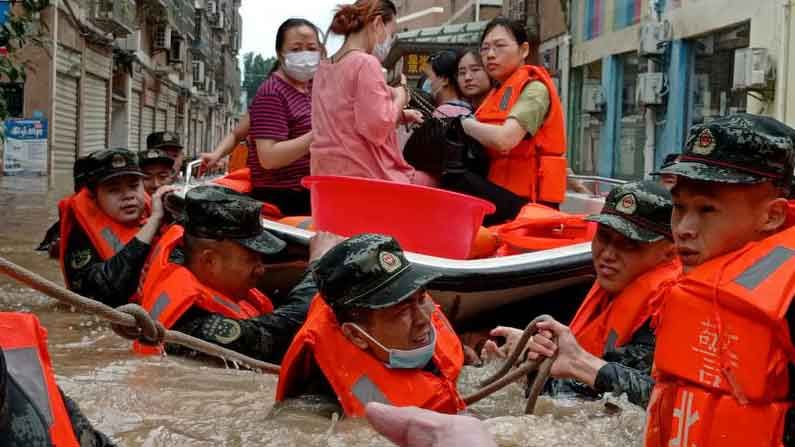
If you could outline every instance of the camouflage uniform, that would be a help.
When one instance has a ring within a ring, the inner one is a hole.
[[[310,268],[304,274],[302,279],[284,299],[274,303],[275,309],[272,313],[248,320],[236,320],[195,308],[189,310],[175,324],[174,329],[265,361],[279,362],[289,346],[295,334],[304,322],[311,300],[317,292]],[[247,248],[263,255],[266,263],[285,248],[286,243],[266,231],[260,223],[262,203],[235,191],[219,186],[202,186],[191,189],[184,200],[184,211],[180,221],[187,234],[197,237],[218,240],[232,240]],[[184,254],[178,249],[170,254],[170,261],[184,265]],[[170,352],[181,352],[180,347],[168,346]]]
[[[630,341],[621,347],[607,346],[603,357],[608,363],[599,370],[593,389],[570,379],[548,381],[547,390],[550,394],[559,395],[575,393],[581,396],[598,397],[605,392],[612,392],[616,394],[626,393],[631,402],[645,406],[654,383],[650,376],[654,353],[655,336],[648,320],[643,326],[634,333]],[[670,192],[659,184],[649,181],[641,181],[621,185],[611,191],[600,214],[589,216],[585,219],[606,226],[632,240],[642,243],[653,243],[664,239],[672,240],[671,225],[672,201]]]
[[[424,289],[427,284],[441,275],[422,271],[408,261],[397,241],[393,237],[377,234],[360,234],[342,242],[327,252],[317,263],[313,270],[313,275],[321,296],[337,316],[344,312],[353,312],[357,309],[370,310],[384,309],[398,304],[413,296],[418,291]],[[300,399],[336,398],[335,392],[322,374],[316,370],[316,375],[306,383]],[[440,375],[439,369],[432,360],[423,369],[433,374]]]
[[[654,174],[669,174],[697,181],[732,184],[756,184],[768,181],[780,187],[787,194],[792,183],[795,137],[795,130],[771,118],[744,114],[738,114],[713,121],[707,124],[694,126],[690,129],[684,152],[676,161],[664,167]],[[598,372],[595,389],[617,393],[626,392],[631,402],[646,407],[654,384],[647,372],[615,363],[609,363]],[[786,316],[791,328],[795,322],[795,313],[791,307]]]
[[[150,245],[134,238],[114,256],[106,261],[101,258],[83,229],[79,225],[75,225],[68,238],[68,252],[65,259],[65,271],[71,289],[77,293],[97,300],[114,307],[128,303],[129,298],[136,292],[140,275],[150,250]],[[85,181],[87,187],[94,188],[98,184],[112,177],[123,175],[145,175],[140,171],[136,154],[124,149],[96,151],[85,158],[86,168]],[[126,161],[123,167],[118,165],[119,155]]]
[[[43,425],[41,416],[22,391],[13,381],[9,381],[3,351],[0,349],[0,445],[7,447],[50,447],[48,428]],[[76,437],[81,447],[111,447],[115,445],[103,434],[95,430],[74,401],[65,396],[59,388]]]

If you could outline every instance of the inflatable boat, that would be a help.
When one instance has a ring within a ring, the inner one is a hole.
[[[479,227],[484,214],[493,210],[493,205],[472,197],[431,188],[365,179],[338,177],[307,177],[303,182],[312,192],[313,217],[302,218],[267,215],[262,221],[264,227],[288,242],[289,260],[272,270],[265,288],[275,295],[285,292],[298,281],[305,266],[306,252],[315,227],[347,236],[364,232],[376,232],[394,235],[407,252],[407,257],[421,269],[440,273],[441,277],[431,283],[430,292],[454,322],[463,323],[483,314],[511,304],[543,296],[574,286],[588,286],[594,278],[589,241],[529,252],[474,259],[466,259],[478,235],[498,231]],[[560,211],[570,215],[582,216],[599,212],[609,189],[622,181],[597,177],[578,176],[578,180],[591,184],[592,194],[568,192]],[[214,182],[239,189],[234,173]]]

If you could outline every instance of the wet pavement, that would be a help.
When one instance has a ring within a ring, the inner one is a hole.
[[[59,384],[67,395],[75,399],[95,426],[124,446],[351,446],[392,445],[376,435],[362,420],[334,421],[298,411],[283,411],[276,417],[269,417],[277,378],[244,371],[207,366],[201,362],[177,357],[145,358],[134,355],[128,342],[118,337],[101,320],[76,313],[9,279],[0,277],[0,310],[35,312],[49,332],[49,344]],[[523,416],[523,390],[517,385],[512,385],[470,409],[484,420],[501,446],[640,446],[645,416],[642,410],[621,399],[607,398],[622,409],[617,414],[606,410],[603,402],[553,401],[542,397],[537,405],[540,416]],[[34,251],[47,228],[57,217],[57,200],[68,192],[65,188],[48,189],[42,178],[0,177],[0,255],[59,283],[62,278],[56,261]],[[473,391],[478,381],[494,371],[493,367],[464,369],[460,385],[463,394]]]

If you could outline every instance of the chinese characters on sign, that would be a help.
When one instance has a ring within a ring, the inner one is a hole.
[[[3,174],[8,175],[17,175],[21,174],[32,175],[46,175],[47,171],[48,148],[47,144],[48,132],[48,120],[36,120],[12,119],[5,121],[5,140],[3,156]]]
[[[412,53],[404,56],[405,63],[404,64],[404,74],[408,76],[417,75],[421,74],[424,67],[427,63],[429,58],[429,54],[420,54]]]

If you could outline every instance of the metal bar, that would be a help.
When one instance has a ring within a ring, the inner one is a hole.
[[[599,182],[611,184],[616,185],[622,185],[627,183],[627,181],[613,178],[597,176],[581,175],[568,175],[568,178],[584,181],[595,182]]]

